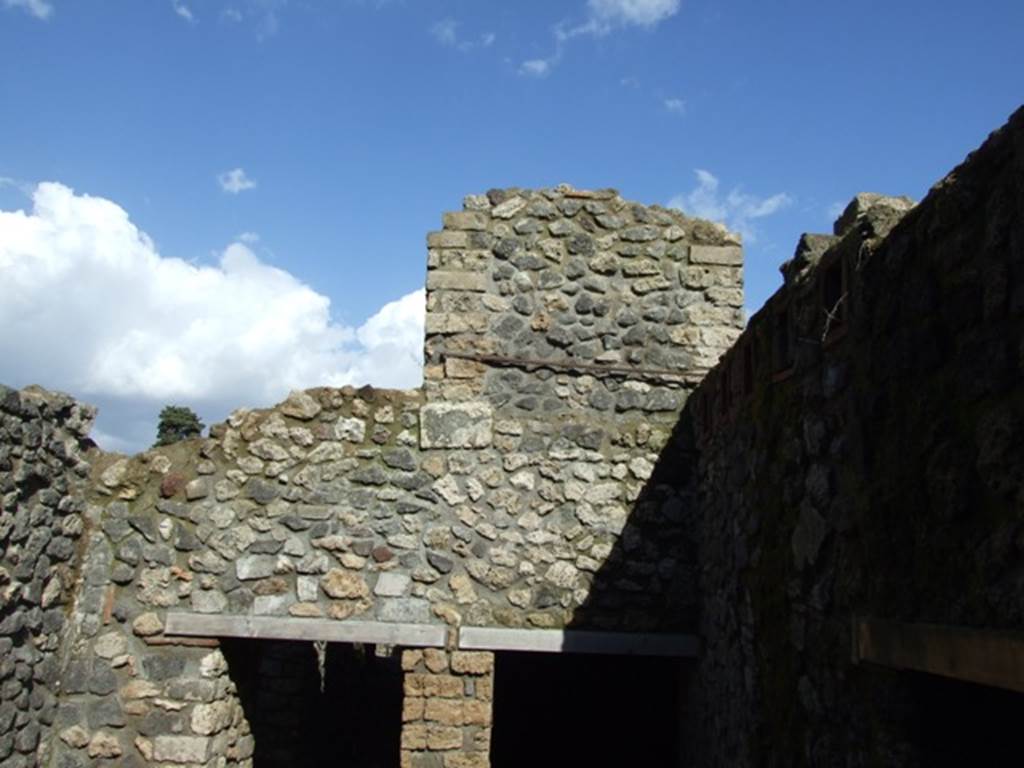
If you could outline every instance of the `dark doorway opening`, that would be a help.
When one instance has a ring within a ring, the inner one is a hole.
[[[323,658],[323,686],[318,655],[312,643],[286,641],[224,640],[221,645],[255,741],[254,768],[292,768],[300,766],[359,768],[392,768],[399,763],[402,698],[402,673],[399,654],[379,657],[372,646],[327,644]]]
[[[496,655],[494,687],[494,720],[491,755],[492,768],[561,768],[572,765],[601,766],[679,766],[682,757],[680,740],[683,696],[689,664],[668,658],[561,653],[500,653]]]
[[[922,673],[905,673],[912,678],[911,687],[914,706],[912,720],[912,738],[922,757],[922,765],[939,768],[972,766],[994,766],[1016,764],[1019,759],[1021,724],[1024,720],[1024,693],[960,681]]]

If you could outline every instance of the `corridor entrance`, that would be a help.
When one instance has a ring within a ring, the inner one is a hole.
[[[500,652],[496,657],[494,692],[494,724],[491,755],[492,768],[512,768],[528,765],[532,768],[562,768],[569,765],[628,765],[679,766],[681,756],[679,737],[687,673],[692,662],[675,658],[592,654]]]
[[[398,656],[377,657],[371,645],[328,643],[321,658],[310,641],[256,640],[229,639],[221,645],[255,741],[254,768],[293,768],[297,766],[360,768],[391,768],[399,764],[402,694],[402,673]]]

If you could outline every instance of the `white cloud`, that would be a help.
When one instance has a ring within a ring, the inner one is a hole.
[[[457,31],[458,22],[451,19],[446,19],[437,22],[431,26],[430,32],[437,42],[443,45],[452,46],[456,45],[457,41]]]
[[[251,189],[257,186],[256,182],[247,176],[243,168],[236,168],[222,173],[217,176],[218,182],[223,190],[231,194],[238,194],[243,191]]]
[[[240,24],[246,21],[246,26],[254,30],[255,37],[258,42],[262,42],[278,33],[280,29],[281,23],[279,14],[288,6],[288,0],[235,0],[234,3],[223,8],[220,13],[221,20],[229,23]]]
[[[619,24],[652,27],[676,14],[680,7],[680,0],[588,0],[588,9],[593,20],[609,25]]]
[[[5,8],[19,8],[39,19],[44,20],[48,19],[53,13],[53,6],[45,0],[3,0]]]
[[[176,14],[185,20],[190,23],[196,23],[196,19],[189,7],[179,0],[171,0],[171,4],[173,9]]]
[[[748,194],[736,187],[723,196],[719,191],[720,183],[718,178],[708,171],[699,168],[695,171],[697,186],[687,194],[674,196],[667,206],[681,210],[689,215],[725,224],[730,230],[740,233],[746,242],[753,243],[757,238],[754,221],[774,214],[791,205],[793,200],[787,193],[779,193],[763,198]]]
[[[217,265],[203,266],[160,255],[151,239],[133,224],[127,212],[110,200],[78,194],[57,182],[37,185],[31,211],[0,211],[0,342],[5,383],[19,386],[34,382],[67,391],[101,405],[100,430],[113,437],[110,446],[141,448],[153,439],[155,416],[163,403],[190,404],[207,419],[221,419],[234,407],[268,405],[281,399],[292,389],[321,385],[366,384],[408,387],[420,384],[425,294],[420,289],[387,304],[360,326],[343,325],[332,319],[330,300],[287,272],[262,262],[245,244],[234,242],[224,250]]]
[[[662,103],[667,111],[680,115],[685,114],[685,101],[678,98],[665,98]]]
[[[260,241],[260,237],[258,233],[247,231],[239,234],[236,238],[239,241],[249,245],[255,244]]]
[[[555,50],[550,57],[524,61],[519,70],[520,74],[537,76],[548,74],[560,61],[569,42],[582,36],[603,37],[618,29],[634,26],[651,29],[678,12],[681,0],[587,0],[587,14],[585,20],[574,25],[567,20],[554,26]]]
[[[461,51],[467,52],[477,48],[486,48],[492,46],[496,39],[496,35],[490,32],[482,34],[478,39],[466,39],[459,36],[458,29],[460,23],[452,19],[444,19],[433,24],[430,28],[430,33],[439,44],[448,47],[456,48]]]
[[[525,61],[522,63],[519,70],[520,74],[536,77],[543,77],[549,74],[553,63],[553,59],[534,59]]]

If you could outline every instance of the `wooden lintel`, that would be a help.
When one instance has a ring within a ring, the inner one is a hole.
[[[167,614],[164,634],[197,637],[220,638],[227,637],[240,638],[361,643],[407,647],[444,647],[447,634],[446,627],[437,625],[357,621],[338,621],[323,619],[238,615],[233,616],[175,612]]]
[[[697,657],[700,647],[700,641],[696,636],[684,634],[634,633],[579,630],[555,630],[476,627],[464,627],[459,630],[458,648],[469,650],[514,651],[530,652],[660,656],[686,658]]]
[[[926,624],[917,624],[862,617],[853,617],[853,647],[854,663],[868,662],[892,668],[919,671],[975,683],[1024,692],[1024,633]]]

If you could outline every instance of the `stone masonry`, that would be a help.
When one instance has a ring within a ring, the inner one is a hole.
[[[89,449],[90,408],[37,389],[0,392],[0,768],[112,766],[249,767],[260,752],[251,691],[262,673],[241,675],[236,655],[214,638],[185,638],[164,632],[169,613],[437,626],[449,630],[447,648],[398,649],[404,691],[399,755],[402,768],[481,768],[490,764],[495,654],[455,650],[451,639],[460,627],[611,630],[630,633],[699,632],[703,642],[682,727],[694,766],[927,764],[927,754],[909,726],[915,706],[906,675],[850,665],[850,619],[857,614],[1012,630],[1022,630],[1022,313],[1024,309],[1024,110],[915,207],[906,199],[859,196],[837,224],[836,236],[806,235],[783,270],[787,283],[743,330],[742,253],[735,235],[673,211],[626,202],[613,191],[503,189],[471,197],[428,238],[425,385],[414,391],[321,388],[294,393],[273,409],[236,411],[207,437],[124,457]],[[293,696],[286,667],[278,665],[272,681]],[[276,740],[273,759],[288,761],[288,739]]]
[[[163,632],[167,612],[436,624],[549,628],[582,627],[637,631],[687,629],[696,613],[696,584],[686,496],[654,470],[662,455],[684,455],[687,445],[672,432],[690,390],[742,329],[741,251],[733,234],[668,210],[628,203],[612,191],[583,192],[561,187],[537,192],[504,190],[467,198],[464,211],[445,215],[443,230],[428,236],[425,387],[415,392],[321,388],[295,393],[274,409],[235,412],[204,439],[158,448],[130,458],[94,453],[91,479],[79,489],[87,523],[78,595],[67,636],[62,698],[52,750],[59,765],[250,765],[254,746],[240,695],[216,642],[170,637]],[[489,656],[453,653],[447,675],[465,683],[463,698],[443,696],[403,728],[403,761],[419,765],[440,749],[445,766],[485,763],[490,735],[482,703],[492,675]],[[433,676],[437,653],[429,652],[422,673]]]

